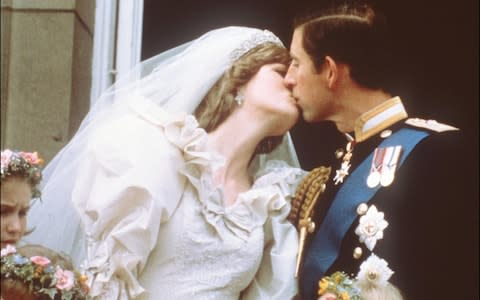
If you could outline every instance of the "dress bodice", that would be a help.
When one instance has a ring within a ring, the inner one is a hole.
[[[150,295],[162,295],[160,299],[239,299],[241,292],[245,290],[255,277],[262,260],[265,244],[264,226],[270,214],[277,214],[282,208],[287,210],[288,204],[284,199],[278,197],[281,193],[276,181],[280,178],[287,180],[290,176],[291,182],[286,181],[285,186],[295,183],[295,173],[299,169],[289,168],[284,162],[270,162],[268,168],[273,172],[259,177],[256,181],[252,189],[239,195],[236,203],[228,207],[224,207],[221,187],[215,188],[207,173],[202,174],[200,180],[192,180],[187,186],[176,212],[160,231],[158,240],[167,242],[158,244],[150,256],[148,265],[140,276],[140,281]],[[278,174],[283,172],[286,177]]]
[[[171,220],[160,230],[159,241],[167,241],[164,243],[160,242],[151,254],[148,264],[140,277],[140,281],[150,295],[162,295],[162,299],[237,299],[241,291],[246,288],[255,275],[261,260],[263,249],[263,231],[261,227],[256,228],[246,236],[242,237],[238,236],[226,226],[217,225],[213,226],[206,219],[202,212],[201,204],[197,199],[195,191],[191,188],[186,190],[180,205]],[[221,215],[216,215],[220,224],[229,221]]]
[[[222,160],[206,148],[207,135],[197,124],[192,116],[164,115],[147,109],[112,123],[93,138],[84,169],[78,180],[73,199],[80,213],[88,240],[86,268],[92,279],[92,293],[104,299],[286,299],[295,295],[297,289],[294,273],[298,239],[295,227],[286,220],[290,208],[289,202],[305,172],[282,161],[268,160],[252,173],[254,183],[251,189],[239,194],[233,206],[224,206],[222,187],[215,187],[211,179],[211,172]],[[122,126],[122,131],[114,130]],[[148,139],[148,147],[143,146]]]

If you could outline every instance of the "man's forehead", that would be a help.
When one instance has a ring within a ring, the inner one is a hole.
[[[293,59],[298,59],[301,54],[303,50],[302,43],[303,33],[303,29],[298,28],[294,31],[291,44],[290,47],[290,54]]]

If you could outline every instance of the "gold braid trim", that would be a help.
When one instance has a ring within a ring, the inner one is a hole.
[[[302,260],[303,252],[308,233],[313,233],[315,229],[315,224],[312,220],[315,206],[319,197],[326,190],[326,182],[328,181],[332,168],[321,166],[314,169],[302,180],[297,189],[292,203],[292,207],[288,219],[293,225],[295,225],[299,232],[299,246],[298,250],[295,277],[298,277],[299,272]]]
[[[291,205],[291,210],[287,219],[299,229],[299,225],[300,219],[305,219],[313,216],[313,209],[320,195],[324,191],[332,169],[329,167],[320,166],[312,170],[301,182],[297,188],[294,198]]]

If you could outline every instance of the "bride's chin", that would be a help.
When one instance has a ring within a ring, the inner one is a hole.
[[[278,129],[274,134],[271,135],[275,136],[281,136],[287,133],[293,128],[296,123],[297,122],[285,123],[285,120],[283,124],[282,122],[283,127]]]

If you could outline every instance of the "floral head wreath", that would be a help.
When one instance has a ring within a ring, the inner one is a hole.
[[[19,176],[27,179],[29,184],[32,186],[32,198],[39,198],[41,194],[39,187],[42,178],[41,167],[44,162],[38,155],[36,151],[32,153],[28,152],[14,151],[7,149],[1,152],[1,181],[11,176]]]
[[[7,245],[7,247],[1,250],[1,277],[2,281],[6,279],[20,280],[26,285],[30,292],[36,295],[41,295],[49,297],[51,299],[74,299],[78,300],[83,299],[92,299],[88,295],[89,291],[89,287],[87,283],[87,277],[74,270],[66,270],[57,265],[53,265],[49,259],[43,256],[38,256],[26,257],[17,252],[15,247],[11,245]]]

